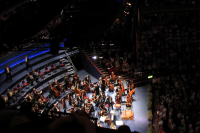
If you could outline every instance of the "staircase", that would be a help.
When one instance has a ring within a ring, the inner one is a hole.
[[[128,74],[122,72],[114,74],[117,76],[121,76],[122,79],[128,82],[129,80],[133,80],[135,86],[137,87],[145,85],[149,83],[151,83],[151,79],[148,79],[146,75],[141,77],[135,77],[133,78]],[[95,61],[92,57],[91,51],[87,48],[84,47],[80,49],[84,50],[83,51],[87,56],[100,71],[102,75],[103,73],[106,77],[110,76],[107,70],[103,68],[100,64],[100,62],[97,58]]]
[[[101,72],[102,75],[103,73],[106,77],[110,76],[107,70],[103,68],[100,64],[100,62],[97,58],[95,61],[92,57],[91,51],[90,50],[86,48],[82,48],[83,51],[87,56],[93,63]],[[126,74],[122,72],[114,74],[117,76],[121,76],[122,79],[127,81],[132,79],[134,78],[130,78],[132,77],[128,74]]]

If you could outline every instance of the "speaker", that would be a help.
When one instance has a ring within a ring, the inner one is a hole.
[[[48,53],[53,54],[57,54],[59,51],[59,43],[58,39],[51,39],[50,42],[50,52]]]

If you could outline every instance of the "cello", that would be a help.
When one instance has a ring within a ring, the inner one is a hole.
[[[84,81],[83,84],[85,87],[85,89],[87,93],[90,92],[90,88],[89,87],[88,82]]]
[[[112,83],[111,82],[108,84],[110,91],[113,91],[114,89],[114,87]]]
[[[52,90],[53,91],[55,92],[55,96],[58,97],[60,97],[60,92],[56,89],[58,88],[51,86],[53,85],[48,82],[49,83]]]

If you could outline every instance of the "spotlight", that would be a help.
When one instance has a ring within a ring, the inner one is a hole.
[[[113,41],[110,41],[110,46],[113,46],[114,45]]]
[[[94,59],[92,60],[96,60],[97,56],[94,55],[92,58]]]

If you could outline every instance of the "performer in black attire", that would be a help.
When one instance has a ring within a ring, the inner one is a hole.
[[[113,105],[114,103],[111,96],[109,96],[106,101],[107,102],[109,106],[109,111],[111,106],[112,110],[113,110]]]
[[[111,113],[110,117],[112,118],[110,118],[113,124],[116,125],[116,122],[117,118],[115,114],[114,116],[114,112],[111,112]]]
[[[26,54],[25,56],[26,68],[27,71],[30,67],[32,69],[30,66],[30,60]]]
[[[40,75],[36,74],[38,73],[33,70],[33,79],[37,82],[38,82],[39,76]]]
[[[26,79],[28,83],[29,84],[33,85],[33,78],[28,72],[27,75]]]
[[[64,81],[65,85],[64,85],[66,89],[68,88],[69,84],[69,80],[68,75],[65,75]]]
[[[12,72],[11,68],[7,65],[5,69],[6,79],[7,81],[10,80],[12,81],[12,75],[11,77]]]
[[[86,82],[91,83],[91,80],[89,75],[86,75],[85,80]]]
[[[96,85],[96,86],[94,90],[96,95],[99,95],[99,87],[97,82]]]

